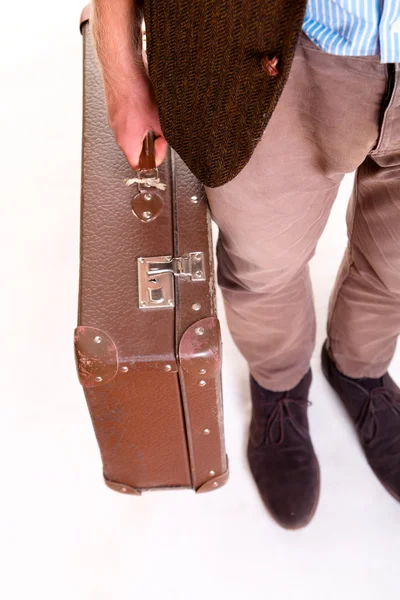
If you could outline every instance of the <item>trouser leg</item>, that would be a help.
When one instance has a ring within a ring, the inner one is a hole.
[[[381,166],[369,156],[359,169],[348,213],[349,242],[331,299],[328,321],[328,333],[330,348],[339,369],[347,375],[354,378],[367,377],[378,378],[386,372],[395,350],[397,338],[400,332],[400,147],[390,166]]]
[[[356,378],[365,377],[378,378],[386,372],[395,350],[397,338],[400,332],[400,64],[387,66],[388,78],[392,83],[388,100],[385,110],[378,142],[358,170],[347,217],[349,241],[331,298],[328,320],[328,334],[330,349],[340,370],[349,376]]]
[[[218,188],[206,188],[212,215],[219,228],[217,252],[218,264],[218,279],[224,299],[228,324],[234,341],[248,362],[251,373],[258,383],[267,389],[278,391],[293,388],[308,369],[314,345],[315,323],[312,293],[308,270],[308,265],[324,227],[343,175],[354,170],[363,160],[377,140],[379,110],[385,87],[385,72],[375,57],[360,59],[335,57],[319,50],[303,35],[299,43],[289,79],[270,122],[247,165],[233,180]],[[363,118],[363,128],[357,127]]]

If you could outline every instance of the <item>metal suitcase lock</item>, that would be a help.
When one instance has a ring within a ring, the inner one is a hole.
[[[174,282],[174,276],[188,279],[192,281],[205,281],[205,275],[204,256],[203,252],[192,252],[181,257],[164,256],[152,257],[138,257],[138,291],[139,309],[175,307]]]

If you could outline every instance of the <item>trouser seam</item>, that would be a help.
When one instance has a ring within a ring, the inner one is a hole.
[[[383,100],[382,111],[380,118],[380,133],[376,144],[369,153],[372,158],[380,154],[384,149],[387,135],[387,124],[389,117],[390,119],[389,113],[394,102],[398,85],[398,77],[395,68],[394,63],[390,63],[386,66],[388,78],[388,86],[385,97]]]
[[[331,334],[335,311],[336,311],[340,291],[350,275],[351,267],[354,263],[353,252],[353,244],[354,226],[357,212],[359,209],[358,191],[359,185],[359,172],[360,168],[358,168],[356,173],[353,192],[355,205],[353,208],[353,213],[351,216],[351,227],[348,228],[348,241],[347,246],[348,262],[346,272],[336,291],[336,293],[332,303],[328,325],[328,342],[330,351],[332,351],[331,342]]]

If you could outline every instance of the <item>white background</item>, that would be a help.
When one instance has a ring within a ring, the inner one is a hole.
[[[399,583],[400,506],[378,483],[365,461],[346,416],[320,373],[319,350],[324,338],[328,298],[345,243],[344,215],[352,178],[345,181],[312,265],[318,323],[318,343],[313,361],[314,375],[310,413],[311,429],[322,471],[322,493],[316,517],[306,529],[294,533],[280,529],[264,510],[246,466],[245,447],[250,410],[247,366],[232,343],[224,318],[222,302],[218,296],[224,343],[223,380],[227,443],[232,475],[227,486],[210,494],[197,496],[191,491],[149,493],[140,498],[124,497],[106,488],[102,482],[100,459],[84,398],[76,376],[72,340],[77,307],[81,126],[81,40],[78,24],[82,0],[23,2],[3,5],[0,41],[1,135],[1,313],[2,317],[0,454],[1,476],[0,544],[2,549],[0,594],[4,599],[77,600],[151,599],[178,600],[265,598],[284,600],[367,600],[398,597]],[[400,374],[400,354],[396,355],[390,372]]]

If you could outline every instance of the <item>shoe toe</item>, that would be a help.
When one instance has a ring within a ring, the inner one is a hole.
[[[311,520],[316,510],[318,502],[320,489],[320,474],[318,461],[315,454],[302,464],[292,469],[281,469],[278,464],[271,468],[256,459],[250,449],[248,455],[251,471],[264,504],[276,521],[283,527],[287,529],[297,529],[306,526]]]
[[[269,510],[280,525],[288,529],[297,529],[305,526],[311,521],[316,509],[319,497],[319,478],[314,474],[311,476],[302,478],[300,486],[298,483],[298,478],[294,476],[293,480],[288,479],[283,484],[280,489],[278,485],[272,487],[275,493],[266,490],[263,495],[265,504],[269,506]]]
[[[398,458],[395,465],[393,460],[389,460],[384,453],[384,460],[380,457],[371,460],[368,456],[370,466],[379,480],[385,488],[396,500],[400,501],[400,469],[398,465]]]
[[[389,493],[398,501],[400,501],[400,476],[397,481],[390,480],[389,482],[384,482],[386,481],[382,480],[383,485],[384,485]]]

